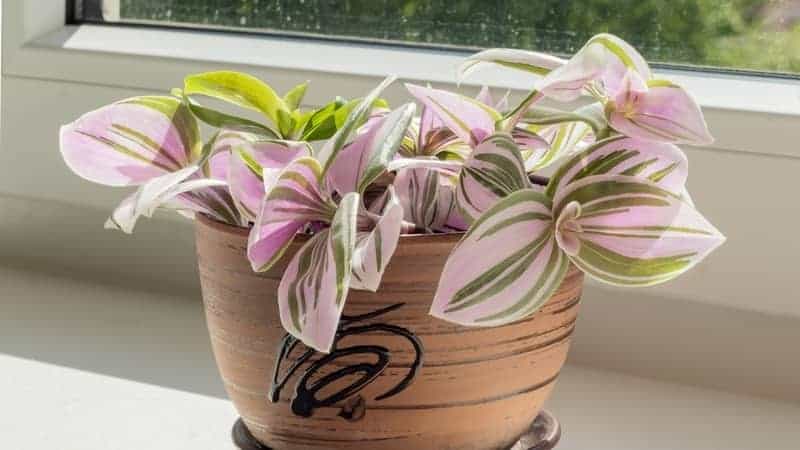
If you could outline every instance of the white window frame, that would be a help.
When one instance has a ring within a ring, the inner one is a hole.
[[[463,52],[325,41],[297,38],[249,35],[221,32],[96,25],[65,25],[65,0],[27,0],[23,2],[6,2],[3,18],[3,75],[97,84],[163,92],[170,87],[179,86],[186,73],[223,68],[248,71],[267,80],[280,91],[290,88],[299,80],[311,80],[308,103],[318,105],[330,100],[333,94],[351,97],[361,96],[388,74],[397,74],[401,80],[455,87],[455,68],[465,56]],[[763,76],[710,73],[681,70],[658,70],[659,74],[686,86],[697,98],[704,110],[711,129],[716,138],[715,149],[800,157],[800,130],[796,120],[800,115],[800,85],[798,81]],[[463,88],[475,90],[481,84],[508,89],[519,96],[531,84],[529,75],[498,68],[487,68],[465,82]],[[398,84],[387,95],[391,98],[407,98]]]
[[[388,74],[397,74],[402,80],[455,88],[455,69],[465,55],[459,52],[203,31],[87,25],[65,25],[65,0],[4,1],[2,15],[3,121],[18,114],[17,109],[36,112],[27,99],[47,107],[47,122],[37,125],[15,119],[17,129],[4,127],[0,152],[0,201],[3,194],[108,209],[124,194],[85,183],[67,171],[57,153],[55,120],[67,122],[82,112],[130,93],[163,93],[181,84],[185,74],[225,68],[251,72],[283,92],[303,79],[312,82],[306,101],[311,105],[323,104],[334,96],[355,97],[365,94]],[[703,169],[688,180],[693,196],[706,214],[731,238],[727,244],[696,270],[671,283],[646,291],[608,291],[610,296],[679,298],[723,306],[800,317],[800,304],[796,300],[797,254],[800,250],[800,236],[785,229],[800,222],[795,176],[800,166],[800,81],[785,79],[661,69],[660,74],[688,87],[703,107],[716,142],[709,148],[686,148],[692,161]],[[489,67],[461,87],[475,92],[480,84],[511,89],[515,96],[523,94],[532,81],[526,74]],[[37,92],[6,92],[10,80],[17,86],[46,87],[50,94],[72,90],[102,94],[103,98],[66,97],[81,104],[65,104]],[[386,94],[391,103],[408,100],[401,83],[395,83]],[[768,276],[763,286],[754,287],[751,271],[762,271]],[[24,253],[29,245],[44,245],[31,235],[32,242],[13,242]],[[97,223],[76,224],[75,229],[93,230]],[[771,233],[768,228],[780,220],[781,234]],[[22,155],[34,146],[38,160]],[[31,181],[32,171],[48,183]]]

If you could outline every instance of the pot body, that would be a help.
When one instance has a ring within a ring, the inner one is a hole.
[[[508,448],[529,427],[549,395],[565,361],[576,318],[583,280],[582,274],[573,266],[556,294],[534,316],[510,325],[492,328],[466,328],[436,319],[427,314],[445,261],[460,235],[423,235],[402,237],[377,293],[350,290],[344,313],[349,318],[336,349],[361,348],[321,360],[324,355],[309,351],[299,343],[292,348],[280,323],[276,293],[284,267],[305,239],[298,238],[279,263],[267,273],[254,274],[246,258],[247,231],[198,217],[196,228],[197,251],[207,323],[217,364],[227,391],[248,429],[260,442],[276,450],[447,450],[488,450]],[[274,383],[274,367],[280,358],[279,383]]]

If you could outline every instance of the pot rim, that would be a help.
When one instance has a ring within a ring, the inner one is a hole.
[[[406,243],[423,244],[435,242],[440,243],[459,242],[466,232],[460,231],[458,232],[400,234],[400,241]],[[194,219],[204,225],[224,233],[247,237],[253,227],[244,227],[219,221],[203,213],[197,213]],[[295,237],[296,240],[304,241],[310,238],[311,234],[299,233]]]

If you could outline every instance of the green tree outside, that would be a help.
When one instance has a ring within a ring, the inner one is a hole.
[[[727,68],[800,73],[800,1],[790,0],[505,0],[488,1],[483,0],[121,0],[121,20],[140,21],[167,21],[181,23],[261,29],[338,36],[472,47],[511,47],[567,54],[574,52],[591,36],[600,32],[614,33],[632,43],[651,61]]]

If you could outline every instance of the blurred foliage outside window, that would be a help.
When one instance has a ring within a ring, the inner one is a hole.
[[[105,0],[107,9],[111,5],[120,22],[171,24],[242,28],[253,31],[287,32],[325,36],[474,48],[507,47],[536,50],[568,55],[576,51],[591,36],[600,32],[611,32],[630,42],[652,62],[730,69],[800,74],[800,0],[405,0]]]

